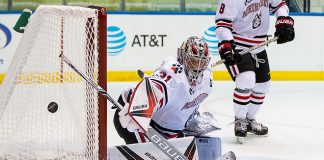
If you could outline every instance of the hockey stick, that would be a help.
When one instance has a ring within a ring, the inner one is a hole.
[[[257,49],[270,43],[274,42],[278,40],[278,37],[274,37],[274,38],[268,40],[264,42],[249,48],[238,53],[236,54],[240,54],[243,55],[250,52],[251,51]],[[217,66],[225,62],[225,59],[222,59],[212,64],[211,65],[212,68]]]
[[[150,139],[152,143],[156,146],[165,154],[170,158],[176,160],[187,160],[187,158],[181,153],[170,143],[163,137],[157,132],[152,128],[149,128],[147,132],[142,134],[147,138]],[[67,57],[62,54],[60,54],[60,58],[66,63],[76,72],[85,80],[95,89],[101,94],[105,97],[114,105],[119,109],[122,110],[123,107],[118,103],[103,89],[97,84],[89,77],[83,73],[76,67],[75,67]]]
[[[145,77],[145,73],[141,70],[139,70],[137,71],[139,76],[140,76],[141,79],[144,79]]]

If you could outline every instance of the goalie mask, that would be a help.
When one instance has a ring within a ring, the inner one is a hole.
[[[183,42],[182,46],[178,49],[178,60],[184,67],[186,75],[190,85],[195,87],[197,83],[199,83],[202,77],[203,73],[206,69],[210,61],[210,55],[208,50],[208,46],[206,42],[202,39],[194,36],[188,38],[187,41]]]

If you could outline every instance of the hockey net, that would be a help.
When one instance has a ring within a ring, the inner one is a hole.
[[[105,89],[106,85],[106,50],[105,46],[106,42],[106,13],[104,9],[63,6],[44,6],[38,7],[34,14],[30,17],[29,21],[0,89],[0,159],[97,159],[105,158],[106,142],[106,115],[106,101],[76,73],[59,58],[59,54],[64,54],[80,69]]]

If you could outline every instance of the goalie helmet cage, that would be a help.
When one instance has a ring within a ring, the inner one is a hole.
[[[107,159],[107,100],[88,84],[59,58],[59,54],[64,54],[88,76],[94,79],[106,91],[107,59],[107,16],[105,8],[91,6],[87,8],[67,6],[60,6],[40,5],[30,19],[15,53],[4,80],[0,88],[0,159],[44,159],[48,160],[53,159]]]

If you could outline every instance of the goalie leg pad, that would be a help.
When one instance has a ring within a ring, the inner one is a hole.
[[[198,152],[199,160],[214,159],[216,160],[222,156],[221,139],[218,137],[196,137],[196,144]]]

